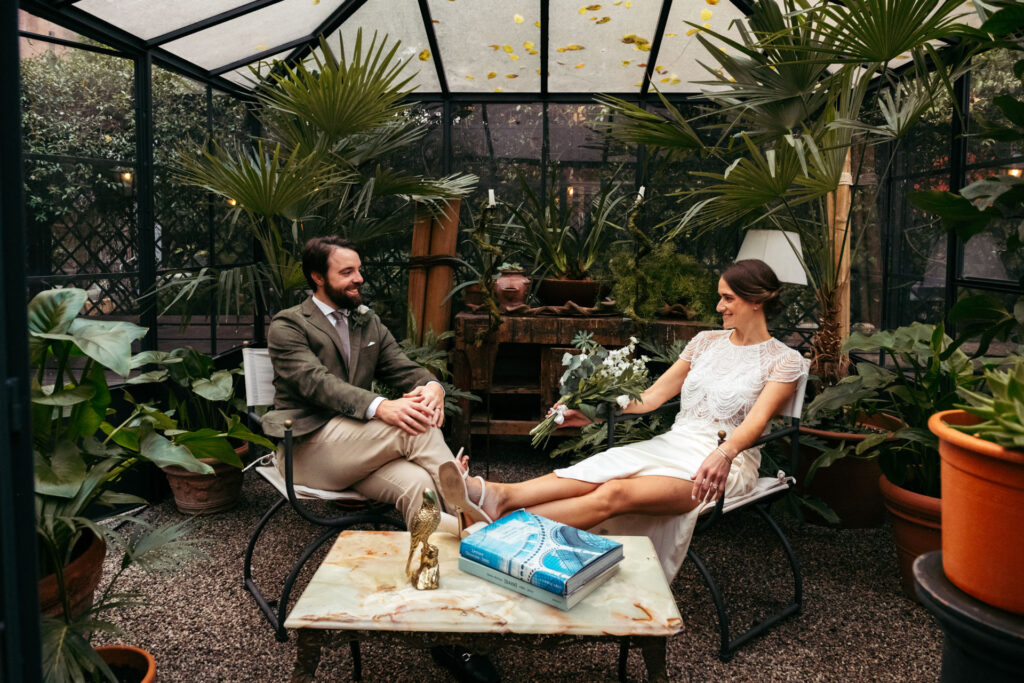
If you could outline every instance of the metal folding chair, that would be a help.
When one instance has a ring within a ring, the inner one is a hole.
[[[764,633],[785,619],[799,613],[802,608],[802,579],[799,562],[786,535],[769,513],[769,504],[783,496],[791,493],[796,480],[780,471],[775,477],[760,477],[754,488],[745,495],[728,499],[722,496],[714,506],[703,511],[694,532],[695,536],[709,529],[727,515],[749,509],[759,515],[778,539],[790,565],[794,583],[794,599],[755,623],[748,629],[736,635],[732,634],[724,597],[706,561],[691,544],[686,555],[696,566],[709,590],[717,612],[720,635],[719,659],[724,662],[730,661],[736,651],[750,640]],[[762,445],[780,439],[789,438],[791,472],[795,472],[799,456],[799,426],[806,385],[806,375],[799,382],[796,391],[779,415],[785,423],[775,430],[769,429],[754,445]],[[615,424],[643,415],[624,415],[612,410],[608,420],[607,447],[614,446]],[[678,408],[678,400],[662,405],[659,410]],[[719,438],[723,441],[727,435],[720,431]],[[625,665],[620,659],[620,668]]]
[[[283,626],[292,590],[300,572],[311,556],[328,541],[334,539],[341,531],[356,525],[367,524],[405,530],[404,523],[385,514],[391,507],[368,499],[354,491],[326,491],[295,485],[293,473],[291,424],[286,423],[286,431],[283,439],[284,475],[280,473],[274,461],[276,454],[266,454],[256,462],[255,470],[280,492],[281,496],[263,516],[252,533],[245,552],[243,570],[244,586],[252,595],[272,628],[278,641],[285,642],[289,636]],[[303,519],[327,529],[305,547],[289,571],[278,599],[270,602],[252,577],[252,558],[257,542],[268,523],[287,502]],[[243,351],[243,364],[247,401],[251,420],[258,426],[259,418],[252,410],[257,407],[274,405],[273,369],[267,349],[245,347]],[[332,501],[348,508],[337,517],[322,517],[309,510],[301,501],[315,499]],[[352,651],[357,680],[360,667],[358,642],[352,641]]]

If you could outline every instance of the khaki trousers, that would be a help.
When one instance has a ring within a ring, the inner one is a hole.
[[[442,463],[453,459],[453,454],[445,443],[440,429],[433,428],[422,434],[413,435],[379,420],[362,421],[336,416],[318,430],[297,440],[293,447],[293,471],[295,484],[327,490],[352,489],[371,499],[396,505],[408,526],[421,505],[424,489],[432,489],[441,499],[438,469]],[[277,464],[282,473],[284,465],[283,451],[279,449]]]

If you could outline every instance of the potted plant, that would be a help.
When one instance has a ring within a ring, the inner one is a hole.
[[[975,364],[945,332],[944,325],[913,324],[890,331],[882,331],[869,336],[859,333],[852,334],[843,347],[845,352],[880,353],[884,362],[880,365],[858,364],[858,379],[845,382],[873,394],[858,403],[861,409],[901,426],[890,433],[870,436],[870,448],[876,449],[882,475],[878,480],[882,496],[891,515],[904,590],[908,596],[914,597],[912,564],[917,555],[940,548],[942,512],[938,440],[927,428],[932,413],[952,409],[959,399],[959,392],[974,388],[980,379],[974,375]]]
[[[191,347],[182,347],[170,352],[170,358],[181,361],[167,365],[169,412],[177,423],[175,429],[167,432],[175,442],[184,446],[201,461],[213,468],[211,473],[196,472],[174,465],[163,467],[179,511],[189,514],[211,514],[230,509],[239,500],[242,483],[242,456],[247,454],[250,442],[273,451],[275,445],[265,438],[252,432],[241,421],[247,410],[243,400],[235,397],[235,381],[242,369],[217,369],[213,359]]]
[[[929,427],[938,439],[941,458],[943,512],[945,520],[942,531],[943,569],[948,579],[967,593],[993,606],[1024,615],[1024,585],[1019,544],[1024,537],[1024,426],[1024,358],[1013,356],[1008,372],[989,366],[984,375],[990,396],[962,389],[961,394],[969,401],[958,409],[938,412],[929,419]]]
[[[107,613],[120,608],[144,605],[145,601],[139,592],[114,592],[115,585],[129,568],[136,567],[153,576],[169,574],[191,559],[207,556],[201,551],[201,541],[183,538],[187,530],[184,522],[170,523],[156,528],[144,521],[128,517],[130,521],[143,531],[125,538],[107,527],[103,527],[107,539],[124,545],[124,552],[114,574],[107,582],[98,599],[79,615],[63,611],[55,616],[43,616],[41,624],[43,679],[52,682],[97,680],[103,679],[115,683],[152,683],[155,679],[155,662],[151,654],[140,648],[122,645],[91,646],[90,639],[97,631],[120,636],[125,633],[122,628],[102,617]]]
[[[623,199],[616,184],[608,184],[597,193],[586,211],[578,216],[571,201],[563,197],[559,187],[557,166],[553,165],[544,178],[542,193],[535,192],[520,172],[516,175],[524,200],[512,209],[511,227],[519,231],[526,249],[533,257],[534,274],[539,280],[536,296],[544,305],[563,305],[570,301],[582,306],[594,306],[599,296],[603,284],[592,278],[593,271],[606,255],[618,229],[610,217]]]

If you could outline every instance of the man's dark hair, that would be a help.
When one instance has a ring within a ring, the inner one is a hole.
[[[317,287],[311,276],[313,272],[321,274],[326,280],[328,258],[335,248],[350,249],[358,254],[359,252],[355,244],[351,240],[338,236],[329,236],[312,238],[305,243],[302,252],[302,266],[304,275],[311,290],[316,291]]]

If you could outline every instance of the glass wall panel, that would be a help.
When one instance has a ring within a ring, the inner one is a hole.
[[[150,39],[246,4],[250,0],[201,0],[181,1],[168,3],[149,0],[80,0],[75,3],[76,7],[144,39]]]
[[[536,0],[508,0],[498,3],[469,0],[427,0],[436,33],[449,88],[456,92],[540,92],[540,3]]]
[[[623,92],[639,90],[652,45],[662,2],[638,1],[588,5],[564,2],[552,3],[550,8],[549,89],[553,92]]]
[[[997,50],[975,57],[971,73],[970,114],[968,121],[968,130],[971,135],[967,138],[968,151],[967,164],[971,166],[996,163],[1020,158],[1022,151],[1019,143],[993,141],[981,134],[986,125],[1005,126],[1009,123],[992,100],[999,95],[1008,94],[1017,97],[1021,96],[1021,82],[1013,75],[1013,64],[1019,58],[1006,50]]]

